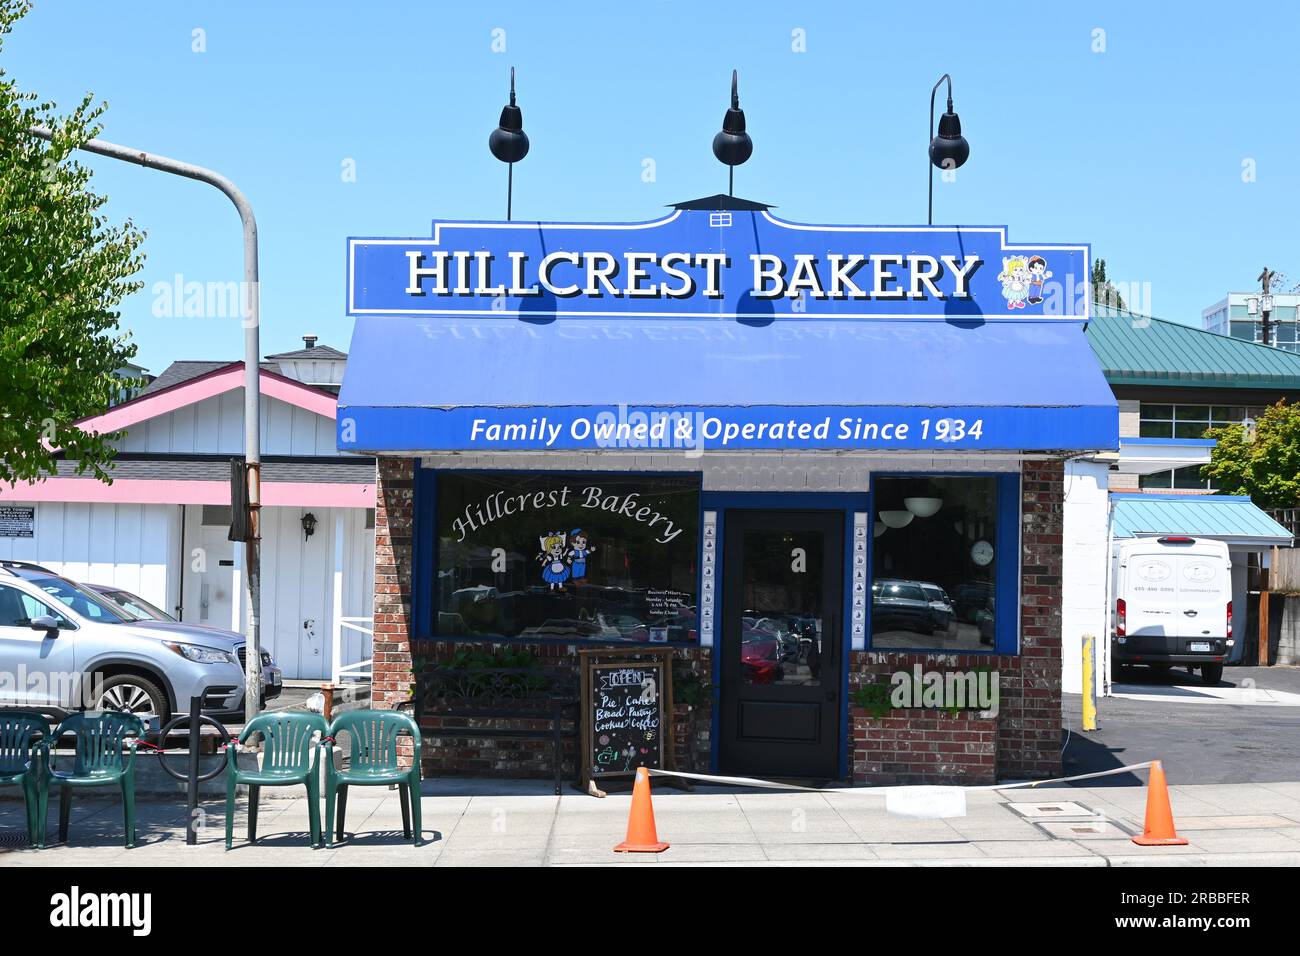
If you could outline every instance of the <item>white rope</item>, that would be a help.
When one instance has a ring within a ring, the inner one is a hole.
[[[1155,761],[1150,761],[1103,771],[1052,779],[1019,781],[1010,783],[978,786],[954,785],[928,785],[876,787],[830,788],[806,787],[792,784],[746,777],[721,776],[646,768],[651,776],[667,776],[723,785],[814,793],[827,793],[851,795],[886,795],[906,790],[933,789],[972,791],[992,791],[1022,788],[1033,788],[1060,783],[1065,783],[1108,776],[1150,768]]]

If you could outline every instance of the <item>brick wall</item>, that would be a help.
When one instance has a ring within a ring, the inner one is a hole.
[[[413,551],[414,462],[410,459],[380,457],[378,461],[378,476],[376,494],[372,707],[390,709],[410,699],[412,686],[410,634]]]
[[[424,744],[422,767],[428,776],[501,776],[548,779],[553,777],[552,757],[553,745],[550,738],[513,739],[493,736],[493,730],[549,730],[550,722],[515,719],[448,717],[431,713],[423,715],[420,722]],[[416,671],[446,663],[457,650],[468,646],[485,650],[507,647],[512,651],[529,650],[548,674],[569,672],[577,688],[578,658],[577,645],[463,642],[417,640],[412,643]],[[707,772],[709,766],[711,707],[707,700],[693,709],[678,699],[672,716],[674,765],[681,770]],[[684,668],[700,675],[706,683],[711,673],[711,649],[676,647],[674,672]],[[569,738],[563,744],[564,773],[567,780],[576,780],[575,754],[577,738]],[[438,729],[449,728],[482,731],[471,736],[438,737]]]
[[[853,778],[855,782],[885,785],[900,783],[928,783],[986,785],[996,782],[997,717],[982,717],[974,711],[949,712],[923,709],[894,710],[886,717],[876,717],[861,708],[853,708],[850,713]]]

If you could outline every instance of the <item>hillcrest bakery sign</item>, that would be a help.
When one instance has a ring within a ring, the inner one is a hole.
[[[562,317],[729,318],[758,322],[812,318],[874,319],[1005,320],[1088,317],[1089,248],[1085,245],[1009,244],[1003,227],[927,227],[815,226],[781,221],[757,204],[732,202],[720,196],[717,205],[742,204],[748,209],[679,208],[656,222],[601,225],[527,222],[434,222],[431,239],[353,238],[348,240],[347,306],[349,315],[497,316],[539,321]]]

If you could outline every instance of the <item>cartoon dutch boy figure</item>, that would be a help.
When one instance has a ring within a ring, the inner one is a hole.
[[[1051,278],[1053,274],[1047,268],[1046,259],[1036,255],[1028,259],[1029,285],[1029,295],[1027,300],[1029,304],[1039,304],[1044,300],[1043,291],[1045,280]]]
[[[557,531],[540,537],[541,552],[536,559],[543,564],[542,577],[551,590],[563,590],[563,583],[570,578],[570,568],[565,562],[566,537],[564,532]]]
[[[585,578],[587,569],[587,557],[597,549],[593,546],[589,546],[587,534],[581,528],[575,528],[569,533],[570,549],[567,555],[571,566],[571,578],[575,581]]]

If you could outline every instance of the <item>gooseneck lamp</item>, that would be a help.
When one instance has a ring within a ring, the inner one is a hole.
[[[723,129],[713,138],[712,149],[716,158],[729,167],[729,196],[734,196],[734,168],[748,160],[753,153],[753,143],[746,131],[745,115],[739,104],[737,71],[733,70],[731,85],[731,105],[724,116]]]
[[[929,133],[931,137],[929,147],[930,168],[929,173],[929,197],[927,223],[932,225],[933,195],[933,172],[935,167],[942,169],[956,169],[963,165],[969,157],[970,149],[969,144],[962,134],[960,119],[953,109],[952,84],[949,74],[944,74],[935,84],[931,92]],[[934,105],[936,92],[943,83],[947,83],[947,98],[946,111],[940,118],[937,136],[934,131]]]
[[[512,219],[513,164],[525,158],[529,150],[529,140],[522,127],[522,110],[516,105],[515,84],[515,72],[512,66],[510,73],[510,95],[508,104],[502,110],[498,127],[491,132],[489,139],[489,148],[495,158],[508,164],[507,220]]]

